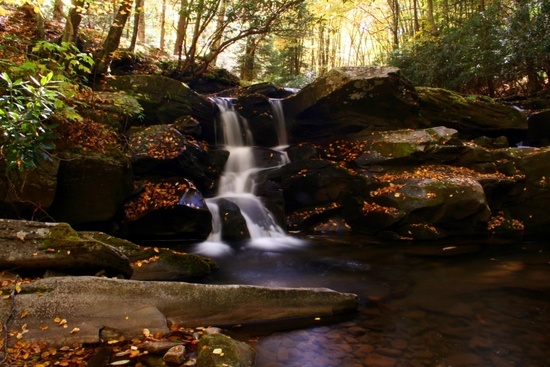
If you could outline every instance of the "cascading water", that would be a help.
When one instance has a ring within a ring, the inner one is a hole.
[[[235,110],[231,99],[223,98],[215,98],[211,100],[218,106],[220,112],[219,121],[221,130],[220,143],[230,154],[221,177],[217,196],[206,200],[213,217],[213,230],[206,242],[199,245],[197,252],[213,256],[227,251],[231,251],[231,247],[222,241],[222,224],[220,216],[219,203],[222,199],[230,201],[238,206],[245,221],[251,238],[247,243],[248,247],[267,249],[295,246],[302,242],[286,235],[284,231],[276,222],[273,216],[254,193],[255,186],[254,175],[260,171],[268,168],[258,166],[254,156],[254,141],[246,120]],[[272,100],[271,104],[279,139],[279,146],[272,149],[281,151],[279,163],[269,168],[281,166],[289,162],[287,155],[282,150],[287,143],[287,136],[281,102],[277,100]]]

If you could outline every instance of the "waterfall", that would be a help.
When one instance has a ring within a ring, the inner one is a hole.
[[[230,153],[220,180],[218,192],[214,198],[205,199],[213,218],[212,232],[206,241],[198,246],[197,251],[212,256],[231,250],[230,246],[222,242],[222,225],[220,217],[219,200],[224,199],[230,201],[238,206],[245,221],[251,238],[247,243],[247,247],[267,249],[272,249],[297,245],[300,241],[286,235],[284,231],[276,222],[273,216],[254,193],[255,186],[254,175],[260,171],[269,168],[279,167],[289,162],[287,155],[283,151],[287,143],[287,136],[281,100],[271,100],[271,106],[279,139],[279,147],[272,148],[281,152],[279,163],[273,167],[259,168],[254,156],[254,139],[248,127],[248,121],[237,112],[233,105],[233,100],[225,98],[213,98],[212,101],[217,105],[220,112],[219,119],[220,130],[219,139],[219,144]]]

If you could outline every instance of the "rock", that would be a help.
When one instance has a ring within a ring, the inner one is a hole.
[[[147,328],[152,334],[169,332],[168,323],[184,326],[223,325],[302,317],[320,317],[355,311],[358,306],[357,297],[352,294],[340,293],[322,288],[275,288],[233,285],[209,285],[173,282],[147,282],[83,276],[47,278],[27,284],[21,284],[21,292],[17,293],[14,300],[4,298],[0,300],[0,321],[5,326],[11,313],[19,315],[25,310],[26,318],[11,318],[6,326],[11,330],[28,330],[22,334],[21,342],[46,341],[52,345],[71,345],[75,343],[98,343],[101,330],[107,329],[115,331],[114,335],[128,340],[142,335],[142,329]],[[57,317],[67,320],[67,328],[61,327],[53,320]],[[10,289],[1,289],[6,294],[10,294]],[[10,339],[9,344],[16,341]]]
[[[169,349],[163,357],[163,361],[168,364],[174,364],[179,365],[185,362],[186,354],[185,346],[183,345],[175,345]]]
[[[259,94],[263,95],[269,98],[279,99],[287,97],[295,93],[287,89],[278,87],[274,84],[269,82],[264,82],[262,83],[255,84],[245,87],[241,88],[239,92],[240,95]]]
[[[353,163],[360,167],[367,167],[380,164],[413,164],[426,161],[435,162],[449,162],[455,160],[469,149],[458,139],[456,130],[441,126],[432,128],[417,130],[399,130],[350,135],[323,143],[318,151],[323,159]]]
[[[218,205],[219,214],[221,223],[221,229],[222,241],[230,243],[240,242],[250,238],[250,235],[245,218],[243,216],[239,207],[233,201],[226,199],[220,199],[215,201]]]
[[[256,145],[271,147],[279,145],[277,133],[276,122],[274,119],[269,100],[269,98],[261,94],[254,93],[239,96],[236,101],[236,108],[240,115],[248,120],[248,124],[253,136]]]
[[[133,268],[133,274],[131,279],[135,280],[162,281],[176,281],[196,279],[202,278],[212,273],[213,270],[217,268],[217,264],[212,260],[199,255],[183,253],[170,249],[145,247],[134,245],[135,247],[131,249],[126,246],[122,248],[118,247],[130,260]]]
[[[284,193],[286,209],[288,213],[301,209],[338,202],[347,195],[351,195],[362,192],[366,189],[368,181],[363,177],[357,175],[348,169],[326,160],[305,160],[290,163],[282,167],[279,172],[281,179],[281,186]]]
[[[54,200],[57,187],[57,175],[60,163],[58,159],[42,160],[35,169],[22,171],[13,170],[9,173],[5,171],[4,163],[0,161],[0,175],[2,178],[0,181],[0,214],[2,217],[15,218],[30,218],[43,215],[43,211],[48,211]]]
[[[255,352],[251,346],[243,342],[237,341],[223,334],[216,334],[214,335],[205,335],[201,337],[197,348],[199,352],[197,358],[197,367],[221,367],[225,366],[240,367],[249,367],[254,366]]]
[[[134,172],[137,175],[150,174],[148,175],[183,176],[194,182],[201,191],[208,190],[213,188],[223,169],[227,158],[227,151],[215,151],[211,154],[205,143],[184,135],[174,128],[168,125],[154,125],[132,134],[128,140],[128,147]]]
[[[77,224],[109,221],[113,219],[119,210],[123,202],[133,190],[133,175],[129,159],[121,153],[117,152],[103,154],[98,152],[89,151],[83,152],[66,152],[59,153],[61,160],[59,169],[56,196],[49,214],[58,221],[66,221],[72,225]]]
[[[526,138],[523,144],[527,146],[539,147],[548,146],[550,145],[550,109],[538,112],[533,114],[529,116],[527,121],[528,125],[528,129]]]
[[[126,76],[116,76],[107,80],[106,89],[110,91],[122,90],[136,97],[143,109],[144,117],[140,123],[147,125],[158,124],[169,124],[184,116],[190,116],[196,119],[201,125],[202,131],[201,138],[213,144],[216,138],[214,122],[217,111],[216,107],[206,98],[196,93],[183,83],[177,80],[157,75],[128,75]]]
[[[137,182],[138,188],[138,193],[124,204],[124,219],[122,225],[122,233],[130,238],[137,237],[141,239],[168,237],[182,239],[205,240],[212,230],[212,216],[200,191],[189,181],[181,177],[149,177]]]
[[[135,97],[122,91],[113,92],[101,91],[95,91],[91,96],[92,100],[88,102],[95,108],[89,108],[88,105],[82,106],[78,106],[78,112],[81,116],[89,119],[95,122],[98,122],[110,127],[115,131],[119,132],[123,132],[127,126],[128,122],[131,122],[139,118],[141,110],[141,106]]]
[[[339,136],[362,131],[389,130],[413,127],[407,123],[406,119],[418,108],[418,98],[414,87],[400,72],[399,68],[389,67],[344,67],[334,69],[304,88],[295,95],[286,99],[283,104],[291,124],[291,135],[299,140],[318,139]]]
[[[461,139],[470,139],[485,135],[494,138],[501,136],[506,136],[512,145],[524,140],[527,130],[527,120],[525,115],[515,108],[497,103],[489,99],[475,96],[465,96],[458,93],[442,89],[432,88],[417,88],[420,104],[418,116],[414,117],[415,122],[410,124],[417,126],[427,125],[432,126],[444,126],[457,130]]]
[[[48,223],[0,219],[0,269],[15,269],[22,274],[42,274],[46,271],[52,271],[78,275],[104,273],[109,276],[116,276],[121,275],[128,278],[133,274],[129,259],[105,238],[102,239],[74,231],[67,223]]]
[[[550,157],[550,148],[511,148],[494,151],[492,155],[500,170],[516,177],[518,182],[511,187],[503,198],[496,202],[494,208],[495,212],[501,211],[501,219],[517,223],[512,225],[512,231],[535,235],[544,235],[550,233],[550,217],[547,213],[547,209],[550,204],[550,171],[549,167]],[[498,232],[497,228],[492,229]]]

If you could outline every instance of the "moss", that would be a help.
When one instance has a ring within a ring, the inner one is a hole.
[[[66,247],[70,244],[74,244],[76,242],[82,242],[82,240],[77,232],[66,223],[59,223],[54,226],[49,227],[47,233],[45,233],[41,243],[39,244],[38,249],[44,251],[48,249],[62,249]]]
[[[243,342],[237,341],[223,334],[214,334],[201,337],[197,349],[199,352],[197,359],[197,367],[220,367],[224,366],[241,367],[248,367],[254,364],[255,353],[252,347]]]

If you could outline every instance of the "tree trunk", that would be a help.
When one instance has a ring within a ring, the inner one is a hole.
[[[85,5],[85,0],[72,0],[72,6],[69,12],[62,37],[62,42],[73,42],[75,45],[78,37],[78,30],[80,23],[82,19],[81,10]]]
[[[63,4],[63,0],[56,0],[54,1],[53,16],[53,20],[57,21],[61,21],[64,19]]]
[[[165,32],[166,18],[166,0],[163,0],[162,5],[161,17],[160,28],[160,36],[159,47],[161,51],[164,51],[165,47],[165,36],[166,30]]]
[[[255,69],[255,55],[257,43],[255,37],[249,36],[246,43],[245,55],[244,56],[240,76],[241,79],[247,81],[254,80],[255,76],[254,67]]]
[[[144,15],[143,10],[144,12],[144,0],[136,0],[135,4],[134,17],[134,22],[133,26],[134,26],[131,40],[130,47],[129,46],[130,51],[134,52],[138,38],[140,38],[140,34],[144,32],[143,31],[144,24],[142,24],[142,19]],[[143,43],[143,38],[141,38],[139,42]]]
[[[226,10],[226,0],[221,0],[219,10],[217,24],[215,33],[214,33],[212,45],[210,49],[210,53],[215,56],[213,57],[212,64],[216,65],[217,58],[219,54],[219,49],[223,35],[224,27],[225,29],[224,22]]]
[[[177,34],[176,41],[174,47],[174,55],[179,55],[180,61],[183,51],[184,44],[186,33],[187,27],[189,22],[188,19],[188,5],[187,0],[181,0],[181,7],[180,9],[177,30]]]
[[[433,34],[432,35],[436,36],[438,32],[436,26],[434,16],[434,11],[433,0],[427,0],[427,5],[428,9],[427,14],[429,27],[429,31]]]
[[[113,23],[105,40],[102,48],[97,57],[95,67],[95,74],[103,74],[107,73],[112,57],[112,53],[117,50],[126,23],[131,11],[133,0],[123,0],[121,5],[118,10]]]

